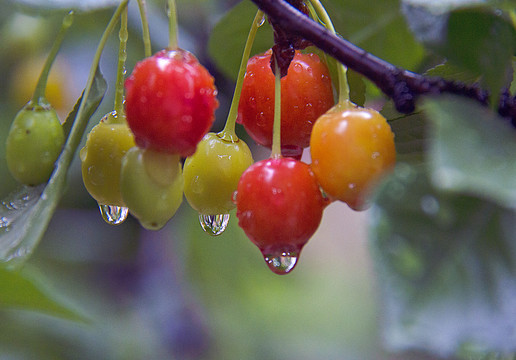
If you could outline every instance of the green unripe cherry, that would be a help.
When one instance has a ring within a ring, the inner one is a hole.
[[[34,186],[48,181],[54,169],[55,163],[61,152],[65,139],[64,132],[56,112],[52,107],[48,106],[33,105],[29,104],[19,111],[11,125],[6,142],[6,155],[7,165],[10,172],[15,179],[24,184]]]
[[[90,194],[100,205],[125,206],[122,197],[120,189],[120,175],[122,159],[126,152],[135,145],[134,138],[128,126],[123,122],[115,124],[113,118],[118,116],[115,111],[105,116],[90,132],[87,138],[86,145],[81,149],[80,154],[82,165],[82,176],[85,187]]]
[[[133,216],[137,218],[144,229],[157,230],[163,227],[176,212],[182,202],[183,190],[183,179],[179,155],[162,153],[133,146],[125,155],[122,160],[121,175],[121,191],[124,202]]]
[[[190,205],[201,214],[208,215],[226,214],[235,207],[232,200],[233,194],[236,190],[241,175],[253,162],[251,151],[245,142],[239,139],[235,141],[222,138],[222,134],[207,133],[198,145],[195,153],[186,159],[184,166],[183,173],[185,184],[184,193]]]

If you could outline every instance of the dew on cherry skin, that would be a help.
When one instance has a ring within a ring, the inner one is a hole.
[[[113,225],[118,225],[122,223],[127,219],[128,215],[128,208],[124,207],[109,205],[99,205],[100,212],[103,218],[108,224]]]
[[[270,270],[279,275],[284,275],[289,273],[293,270],[297,263],[299,257],[297,252],[289,251],[284,251],[280,250],[280,251],[272,253],[271,254],[262,252],[264,259]]]
[[[228,225],[230,216],[229,214],[223,214],[211,215],[199,214],[199,221],[203,230],[207,233],[213,236],[217,236],[223,233],[226,229]]]

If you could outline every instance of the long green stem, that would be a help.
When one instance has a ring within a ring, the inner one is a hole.
[[[175,0],[168,0],[168,6],[169,28],[169,47],[168,45],[169,50],[174,50],[178,49],[178,32],[177,11],[176,4]]]
[[[80,120],[83,118],[83,114],[92,86],[102,53],[109,36],[115,27],[122,13],[127,7],[129,0],[122,0],[112,17],[105,30],[102,36],[93,59],[88,79],[84,91],[80,105],[75,118]],[[83,130],[82,124],[79,124],[78,121],[75,121],[70,132],[67,143],[65,147],[76,148],[81,138],[80,136],[72,136],[75,132]],[[75,142],[72,144],[67,144],[71,141]],[[61,161],[60,157],[59,161]]]
[[[142,28],[144,48],[144,53],[145,57],[149,57],[152,55],[152,51],[150,35],[146,6],[145,0],[137,0],[138,3],[140,14],[142,24]]]
[[[116,118],[115,122],[120,123],[125,122],[123,114],[125,113],[124,108],[124,81],[125,67],[127,56],[127,43],[128,37],[127,20],[128,22],[127,6],[123,12],[122,10],[121,16],[119,37],[120,41],[118,58],[117,75],[116,85],[115,92],[114,109],[118,115]]]
[[[275,73],[275,85],[274,118],[273,127],[272,150],[271,157],[276,158],[281,157],[281,74],[279,66],[277,65],[277,61],[275,61],[275,67],[274,65]]]
[[[339,103],[349,101],[349,87],[346,76],[347,68],[341,63],[337,62],[337,68],[339,87]],[[336,32],[332,22],[327,12],[322,4],[319,0],[310,0],[310,2],[315,9],[319,17],[325,26],[332,34],[336,34]]]
[[[258,10],[252,23],[244,49],[237,79],[233,96],[232,101],[226,123],[224,128],[220,134],[223,139],[230,141],[236,140],[237,138],[235,132],[236,121],[238,113],[238,107],[245,74],[253,43],[258,29],[263,20],[264,15],[262,11]]]
[[[61,28],[56,38],[49,54],[47,58],[44,66],[39,78],[31,101],[33,104],[46,105],[45,95],[45,91],[47,83],[49,73],[53,64],[58,53],[67,31],[71,26],[73,22],[73,18],[74,14],[72,10],[64,17]]]

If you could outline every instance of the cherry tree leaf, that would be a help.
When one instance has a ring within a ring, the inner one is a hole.
[[[324,3],[331,17],[336,29],[339,34],[356,45],[375,55],[396,65],[411,70],[416,70],[424,57],[424,47],[416,41],[408,26],[400,9],[399,0],[390,0],[376,1],[373,5],[368,1],[340,0]]]
[[[413,167],[402,163],[380,187],[371,213],[370,230],[373,252],[382,294],[383,308],[383,336],[389,348],[398,351],[412,349],[421,349],[443,357],[451,356],[467,348],[485,352],[509,353],[516,351],[516,334],[513,329],[516,308],[516,213],[493,202],[459,193],[443,191],[433,185],[427,168],[423,166]]]
[[[68,320],[86,322],[86,318],[74,309],[63,299],[56,295],[56,290],[49,285],[46,281],[33,270],[29,271],[26,269],[20,272],[16,271],[10,271],[0,268],[0,307],[4,309],[26,310],[39,312],[58,317],[64,318]]]
[[[60,10],[67,10],[72,9],[83,12],[92,11],[115,6],[119,4],[120,1],[114,0],[9,0],[12,2],[21,6],[22,9],[25,8],[29,10],[47,11]]]
[[[210,35],[208,46],[208,50],[218,69],[231,78],[236,79],[238,72],[247,37],[252,23],[258,9],[251,1],[241,1],[223,16],[213,29]],[[253,45],[253,49],[251,55],[265,51],[274,45],[272,31],[269,25],[265,22],[258,30]]]
[[[388,101],[384,106],[381,113],[388,121],[391,128],[395,135],[395,143],[398,161],[413,162],[421,162],[424,158],[424,154],[426,150],[428,141],[427,126],[427,121],[423,113],[419,111],[409,114],[402,114],[397,111],[392,101]]]
[[[501,206],[516,209],[516,163],[513,158],[516,153],[516,130],[510,125],[508,120],[503,119],[489,109],[471,100],[450,96],[426,101],[424,106],[425,112],[432,124],[432,141],[430,145],[430,162],[432,169],[432,179],[435,185],[445,190],[466,193],[495,202]]]
[[[0,208],[0,267],[5,266],[10,268],[18,267],[28,259],[41,239],[65,190],[67,173],[88,122],[100,103],[107,88],[107,84],[101,73],[97,69],[89,96],[85,99],[84,110],[78,118],[78,106],[70,113],[65,123],[65,130],[69,134],[62,152],[56,163],[55,169],[47,184],[36,187],[22,187],[2,201]],[[79,102],[83,101],[81,96]]]

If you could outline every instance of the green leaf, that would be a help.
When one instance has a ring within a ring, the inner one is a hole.
[[[9,308],[13,309],[35,311],[62,318],[74,321],[87,322],[86,318],[73,309],[62,299],[57,298],[55,289],[51,288],[42,278],[38,276],[32,271],[25,270],[20,272],[9,271],[5,269],[0,268],[0,308]]]
[[[512,9],[516,3],[514,0],[434,0],[430,1],[424,0],[402,0],[402,6],[410,6],[423,8],[427,9],[430,13],[437,14],[444,14],[458,9],[477,8],[492,8],[493,10],[502,9]]]
[[[447,40],[442,48],[441,53],[448,58],[450,62],[476,75],[481,75],[484,83],[492,93],[497,95],[500,89],[508,83],[508,75],[512,68],[512,57],[515,49],[516,35],[513,26],[501,17],[492,13],[469,10],[455,12],[451,14],[447,26]]]
[[[392,101],[386,103],[381,112],[383,116],[387,119],[391,128],[395,135],[395,143],[398,161],[413,162],[421,162],[427,147],[428,140],[426,119],[423,113],[419,111],[411,114],[402,114],[397,112]]]
[[[426,76],[435,77],[440,77],[448,80],[461,82],[471,84],[479,81],[479,76],[471,73],[466,70],[453,65],[448,62],[440,64],[426,71],[425,74]]]
[[[350,0],[339,0],[324,3],[339,34],[356,45],[387,61],[404,68],[411,70],[416,70],[424,57],[424,49],[414,38],[407,25],[400,10],[399,0],[385,0],[373,2]]]
[[[75,10],[84,12],[97,10],[115,6],[119,4],[119,1],[115,0],[11,0],[11,2],[20,5],[22,9],[42,11],[67,10],[73,9]]]
[[[431,1],[421,0],[402,0],[402,4],[405,6],[410,6],[423,8],[434,14],[442,14],[450,12],[454,10],[465,8],[484,6],[488,6],[488,2],[485,0],[435,0]]]
[[[405,0],[402,4],[403,11],[411,29],[417,38],[428,46],[435,52],[447,59],[451,67],[452,72],[468,78],[481,78],[483,84],[493,95],[492,103],[497,104],[500,89],[509,85],[512,74],[511,60],[516,48],[516,33],[513,25],[504,17],[500,15],[500,5],[508,6],[512,10],[515,4],[508,1],[447,1],[431,1]]]
[[[389,348],[397,351],[418,348],[444,357],[452,355],[465,346],[504,353],[516,351],[516,336],[513,330],[516,290],[516,213],[491,202],[487,202],[475,197],[441,191],[432,185],[427,170],[423,167],[412,167],[403,163],[398,165],[393,174],[379,187],[375,202],[370,214],[370,234],[384,308],[383,336]]]
[[[455,97],[444,97],[426,101],[424,106],[425,112],[432,123],[433,139],[430,144],[430,161],[432,168],[432,178],[436,186],[443,189],[471,194],[497,203],[501,206],[516,208],[516,164],[515,160],[516,148],[516,131],[507,121],[488,109],[471,100]]]
[[[251,1],[242,1],[231,9],[216,25],[212,31],[208,45],[208,51],[215,63],[218,69],[231,78],[236,79],[240,65],[241,59],[248,34],[257,11],[257,7]],[[263,52],[270,48],[274,45],[271,27],[266,21],[259,29],[256,35],[251,55]]]
[[[358,73],[350,69],[347,69],[347,78],[350,91],[350,100],[354,103],[359,106],[364,106],[366,99],[366,86],[364,81],[364,77]]]
[[[97,108],[105,93],[107,86],[106,82],[98,70],[97,71],[81,117],[76,118],[78,110],[76,106],[66,121],[70,122],[75,119],[72,130],[57,162],[55,170],[47,184],[35,188],[23,187],[6,198],[0,206],[0,266],[17,267],[24,263],[32,253],[42,237],[65,190],[67,172],[89,120]]]

